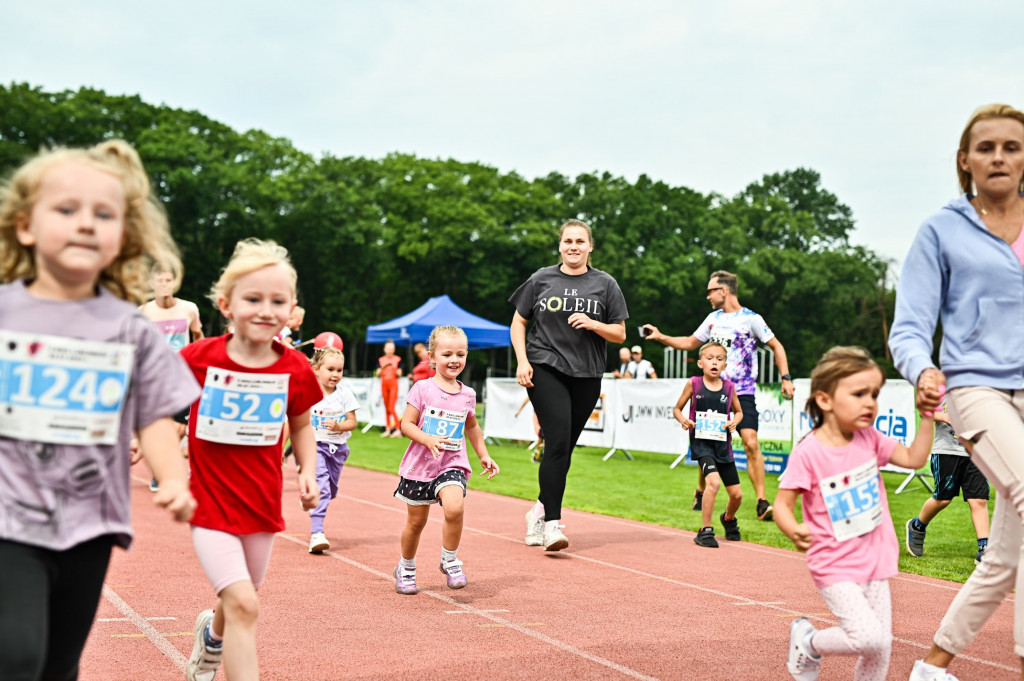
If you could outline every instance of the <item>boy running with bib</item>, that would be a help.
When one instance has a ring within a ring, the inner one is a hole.
[[[488,454],[481,428],[475,416],[475,391],[456,379],[466,365],[468,340],[464,332],[456,326],[438,326],[433,329],[428,342],[428,355],[437,372],[432,378],[415,382],[406,399],[406,411],[401,423],[402,433],[411,440],[400,466],[400,480],[394,496],[408,503],[407,522],[401,537],[401,560],[394,570],[396,592],[408,595],[417,594],[415,558],[421,534],[427,521],[431,504],[440,503],[444,513],[440,569],[451,589],[466,587],[467,580],[457,556],[462,534],[467,477],[472,474],[466,448],[467,439],[479,457],[483,472],[490,479],[499,473],[499,467]]]
[[[694,376],[686,383],[672,413],[685,430],[689,430],[691,458],[699,466],[707,486],[702,497],[702,527],[694,539],[699,546],[718,548],[712,524],[715,500],[720,485],[724,484],[729,497],[725,511],[720,516],[727,540],[738,542],[741,538],[736,515],[743,499],[737,469],[732,455],[731,437],[744,417],[733,382],[720,377],[726,366],[727,350],[718,342],[711,341],[700,347],[697,364],[703,370],[703,376]],[[682,410],[689,400],[690,405],[688,416],[684,416]]]
[[[874,429],[878,395],[885,379],[880,368],[862,347],[833,347],[820,359],[811,376],[810,396],[805,407],[814,429],[797,444],[790,456],[776,500],[774,518],[779,528],[791,539],[798,550],[807,551],[807,563],[813,581],[839,624],[819,631],[803,616],[792,623],[787,667],[794,680],[816,681],[822,654],[858,655],[854,681],[884,681],[888,672],[892,640],[892,614],[888,578],[896,574],[899,549],[879,468],[889,463],[916,470],[926,462],[932,443],[934,422],[931,414],[922,414],[921,425],[909,448]],[[798,498],[802,498],[803,522],[798,523],[793,512]]]

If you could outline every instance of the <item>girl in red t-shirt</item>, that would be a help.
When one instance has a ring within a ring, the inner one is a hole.
[[[199,504],[192,520],[192,538],[198,558],[217,595],[216,609],[200,612],[195,623],[193,649],[185,674],[189,681],[213,679],[222,657],[233,681],[259,678],[255,631],[260,607],[256,593],[266,574],[275,533],[285,529],[281,508],[282,488],[281,435],[286,421],[299,469],[298,486],[302,507],[308,510],[318,505],[319,491],[315,481],[316,445],[309,409],[322,398],[321,387],[304,354],[275,340],[295,305],[296,273],[284,248],[273,242],[250,239],[240,241],[211,294],[222,314],[233,324],[233,333],[192,343],[181,352],[204,392],[190,410],[189,439],[192,466],[191,489]]]
[[[378,359],[379,367],[376,373],[381,379],[382,398],[385,409],[385,429],[381,437],[401,437],[401,432],[399,419],[395,410],[398,394],[398,378],[402,376],[401,360],[395,353],[395,343],[388,340],[384,345],[384,354]]]

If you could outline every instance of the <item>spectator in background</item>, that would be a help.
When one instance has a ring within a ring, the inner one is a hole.
[[[638,345],[634,345],[631,350],[631,360],[628,366],[628,372],[634,379],[658,379],[657,375],[651,363],[643,358],[642,348]]]
[[[412,371],[412,379],[413,383],[432,377],[437,371],[432,368],[427,348],[423,343],[416,343],[413,348],[415,355],[419,358],[419,362],[415,365]]]
[[[614,378],[623,379],[633,378],[633,375],[629,372],[629,368],[631,361],[631,356],[630,349],[624,346],[619,349],[619,355],[620,361],[619,366],[613,373]]]

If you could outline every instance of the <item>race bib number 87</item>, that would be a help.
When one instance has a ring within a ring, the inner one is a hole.
[[[0,330],[0,435],[16,439],[59,444],[88,445],[112,445],[118,441],[120,421],[130,379],[134,350],[131,344],[101,342]]]
[[[198,410],[198,421],[196,425],[196,436],[204,440],[226,444],[251,445],[262,445],[275,444],[280,438],[285,417],[288,392],[288,375],[239,372],[210,367],[207,372]]]
[[[880,524],[882,519],[881,494],[877,462],[873,460],[847,472],[821,479],[820,487],[836,539],[841,542],[851,538],[867,534]]]
[[[426,407],[423,412],[423,424],[422,429],[426,434],[442,437],[449,437],[450,441],[440,445],[442,449],[449,451],[457,451],[462,448],[467,412],[447,410],[435,407]]]

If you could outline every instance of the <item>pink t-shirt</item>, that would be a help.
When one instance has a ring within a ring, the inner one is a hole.
[[[439,458],[435,459],[428,448],[416,442],[411,442],[401,462],[399,474],[407,480],[430,481],[450,470],[462,470],[468,476],[472,473],[467,454],[465,435],[465,428],[468,418],[475,413],[475,390],[459,382],[459,392],[449,393],[444,390],[432,379],[415,382],[406,397],[406,404],[419,410],[418,427],[426,433],[451,437],[454,441],[448,444],[452,449],[443,452]]]
[[[807,562],[813,581],[818,588],[841,582],[865,583],[872,580],[885,579],[897,573],[899,546],[889,511],[884,485],[879,473],[877,481],[878,502],[881,508],[881,523],[865,534],[839,541],[832,521],[821,484],[823,480],[839,476],[838,484],[849,480],[848,475],[873,461],[881,468],[889,462],[897,441],[882,434],[873,427],[855,431],[852,441],[844,447],[831,447],[818,440],[813,432],[801,440],[791,454],[785,471],[780,480],[779,488],[797,490],[801,493],[804,519],[812,534],[812,543],[807,553]],[[869,494],[865,491],[849,498],[867,501]]]

